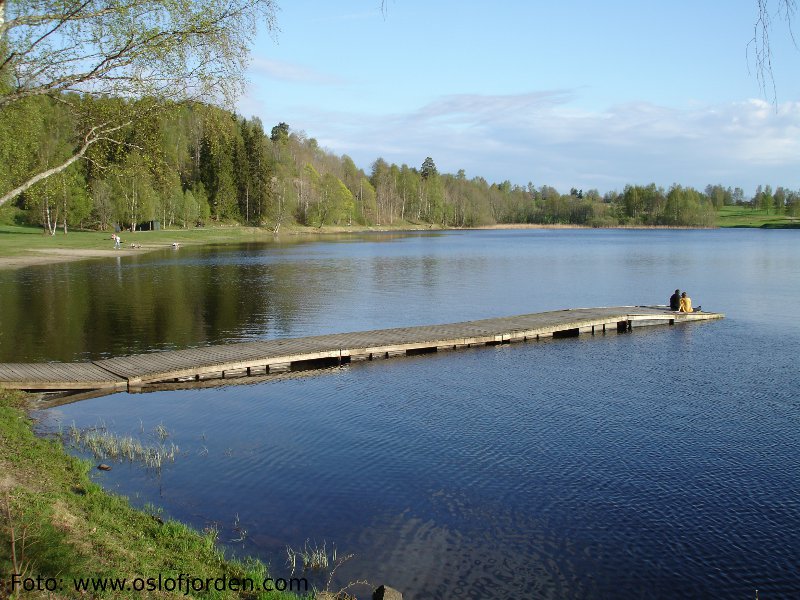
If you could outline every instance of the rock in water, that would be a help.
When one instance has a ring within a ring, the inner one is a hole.
[[[381,585],[381,586],[375,589],[372,596],[373,600],[402,600],[402,593],[397,590],[385,585]]]

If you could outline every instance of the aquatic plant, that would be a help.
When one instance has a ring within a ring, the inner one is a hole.
[[[329,560],[325,542],[320,546],[315,543],[311,544],[310,540],[306,540],[304,547],[302,549],[296,550],[287,545],[287,552],[288,564],[291,568],[292,575],[299,564],[297,563],[301,561],[303,570],[327,570],[331,561],[336,563],[336,549],[334,545],[330,562]]]
[[[70,427],[68,435],[71,440],[75,443],[80,443],[81,439],[81,432],[80,432],[73,420],[73,422]]]
[[[165,462],[174,462],[181,449],[173,442],[168,446],[162,443],[156,446],[144,445],[141,441],[130,436],[118,436],[102,428],[94,428],[82,431],[73,424],[68,431],[68,440],[75,446],[92,454],[95,459],[106,459],[116,461],[127,460],[131,462],[140,462],[150,469],[160,470]],[[163,442],[163,437],[157,433]],[[163,432],[168,431],[163,427]]]
[[[163,424],[164,423],[159,423],[154,429],[155,434],[163,443],[169,435],[169,432]]]
[[[242,542],[246,539],[248,534],[247,529],[243,528],[240,523],[240,519],[238,513],[236,513],[234,523],[233,530],[238,536],[237,538],[229,540],[234,543]]]

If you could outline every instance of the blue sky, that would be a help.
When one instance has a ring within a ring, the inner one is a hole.
[[[800,56],[785,21],[775,17],[771,34],[776,102],[770,85],[765,93],[758,85],[752,51],[747,52],[756,17],[756,0],[644,2],[551,1],[387,0],[384,15],[379,0],[340,0],[334,1],[282,0],[277,15],[278,32],[260,31],[253,53],[248,88],[236,107],[243,116],[259,116],[267,130],[282,121],[316,139],[329,152],[348,155],[367,172],[376,158],[417,167],[430,155],[443,173],[464,169],[468,177],[481,176],[490,181],[554,186],[564,193],[570,188],[620,190],[628,183],[684,184],[701,189],[710,183],[742,187],[749,196],[760,183],[800,190]]]

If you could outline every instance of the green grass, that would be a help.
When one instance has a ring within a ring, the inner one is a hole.
[[[17,256],[38,250],[69,249],[74,250],[89,249],[113,250],[113,243],[110,238],[112,232],[80,231],[70,231],[66,235],[59,229],[54,236],[44,234],[42,229],[37,227],[14,225],[0,225],[0,256]],[[254,241],[262,239],[272,239],[272,234],[267,230],[248,227],[220,227],[209,228],[179,229],[154,231],[120,232],[125,249],[134,243],[140,244],[144,247],[161,246],[168,246],[174,242],[185,244],[218,244]]]
[[[53,236],[43,233],[43,229],[39,227],[11,224],[0,218],[0,258],[42,255],[43,252],[56,254],[63,249],[65,255],[77,250],[92,251],[101,250],[114,252],[111,231],[104,232],[71,230],[65,235],[61,229]],[[216,245],[266,241],[273,241],[275,237],[270,229],[236,225],[215,224],[201,228],[183,229],[179,228],[155,231],[120,232],[124,252],[139,252],[149,249],[169,247],[174,243],[185,245]],[[314,239],[321,234],[343,234],[382,230],[402,230],[419,228],[410,224],[397,224],[393,226],[370,227],[360,226],[327,226],[320,228],[291,224],[281,228],[281,241],[300,241],[304,239]],[[131,244],[139,244],[143,250],[131,249]]]
[[[800,218],[789,216],[785,214],[776,215],[774,210],[769,212],[761,209],[755,210],[747,207],[739,206],[726,206],[721,208],[717,215],[716,225],[720,227],[765,228],[800,228]]]
[[[25,593],[23,597],[60,598],[80,597],[71,585],[73,577],[177,577],[182,573],[204,578],[249,578],[261,582],[267,575],[267,569],[261,562],[228,560],[216,545],[217,532],[213,529],[200,533],[178,522],[158,518],[156,508],[148,512],[133,509],[126,498],[107,493],[89,479],[92,464],[67,455],[59,442],[36,437],[24,408],[25,396],[19,393],[0,390],[0,598],[10,595],[10,575],[13,571],[12,548],[18,565],[29,577],[50,577],[64,583],[56,593],[37,592]],[[250,598],[283,599],[297,596],[276,592],[223,592],[214,590],[197,595],[204,598]],[[151,598],[186,597],[177,592],[109,592],[91,593],[87,597],[111,597]],[[12,545],[12,526],[15,541]]]

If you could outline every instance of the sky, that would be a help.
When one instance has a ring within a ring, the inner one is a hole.
[[[277,31],[259,30],[248,71],[249,85],[235,108],[243,117],[260,117],[267,131],[281,121],[317,140],[320,146],[336,155],[348,155],[368,173],[377,158],[418,168],[429,155],[440,172],[482,177],[489,181],[553,186],[564,194],[572,188],[619,192],[628,184],[686,185],[702,190],[708,183],[741,188],[750,197],[759,184],[800,190],[800,53],[786,21],[774,13],[770,35],[774,84],[759,85],[751,40],[757,15],[757,0],[598,1],[594,0],[385,0],[382,11],[381,0],[278,0]],[[800,44],[800,13],[795,24]]]

